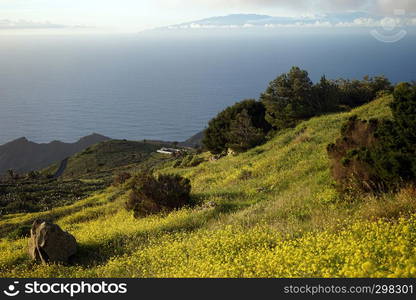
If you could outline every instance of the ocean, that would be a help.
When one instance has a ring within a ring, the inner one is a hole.
[[[416,40],[415,35],[409,35],[399,42],[391,44],[379,42],[367,32],[355,33],[343,32],[235,32],[224,32],[171,32],[123,35],[104,35],[30,36],[20,35],[0,36],[0,145],[23,136],[35,142],[48,142],[54,140],[72,142],[83,136],[96,132],[113,138],[137,140],[148,139],[182,141],[205,128],[208,121],[224,108],[238,101],[249,98],[257,98],[272,79],[296,65],[308,70],[314,82],[324,73],[328,78],[362,78],[365,74],[374,75],[384,74],[394,82],[416,80],[416,62],[415,58]]]

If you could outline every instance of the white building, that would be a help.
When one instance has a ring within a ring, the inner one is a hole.
[[[158,153],[171,155],[181,152],[181,150],[172,148],[162,148],[156,151],[158,152]]]

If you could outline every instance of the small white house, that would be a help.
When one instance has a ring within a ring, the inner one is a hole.
[[[171,155],[181,152],[181,150],[172,148],[162,148],[156,151],[158,152],[158,153]]]

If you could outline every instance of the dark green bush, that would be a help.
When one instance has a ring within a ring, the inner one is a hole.
[[[250,99],[235,104],[227,108],[210,121],[207,129],[205,129],[203,143],[205,148],[214,154],[220,154],[227,151],[228,146],[226,146],[234,141],[230,141],[230,135],[229,133],[232,122],[238,118],[236,117],[244,111],[245,109],[250,119],[252,127],[262,130],[261,131],[265,134],[271,130],[271,126],[265,119],[266,110],[263,103]]]
[[[251,119],[246,110],[244,110],[236,116],[236,119],[231,122],[227,137],[228,137],[228,142],[226,146],[235,152],[239,153],[244,152],[259,145],[263,143],[265,139],[265,134],[262,129],[254,127],[252,123]]]
[[[396,186],[408,182],[415,181],[416,177],[416,87],[406,83],[401,83],[395,88],[394,95],[394,99],[391,105],[394,120],[382,122],[375,134],[379,142],[371,154],[371,162],[379,175],[383,181]]]
[[[187,206],[193,206],[196,204],[190,196],[191,188],[190,180],[178,175],[163,175],[155,176],[149,173],[143,173],[134,177],[131,182],[131,189],[128,201],[125,204],[126,209],[133,211],[135,217],[137,218],[161,212],[167,212]]]
[[[341,105],[345,105],[352,108],[362,105],[371,101],[383,94],[389,93],[394,89],[390,82],[386,77],[382,76],[377,76],[373,77],[365,76],[363,80],[350,80],[340,79],[336,81],[338,87],[340,92],[340,99],[339,101]]]
[[[391,105],[391,107],[399,136],[402,141],[407,145],[403,146],[409,151],[414,152],[416,147],[416,85],[412,85],[408,83],[402,83],[398,84],[394,91],[394,100]]]
[[[404,185],[416,182],[416,87],[406,83],[401,83],[395,88],[393,101],[391,105],[394,120],[373,120],[369,122],[359,120],[355,118],[351,118],[341,131],[341,138],[334,144],[328,146],[328,153],[332,163],[332,175],[344,191],[352,188],[364,191],[379,192],[394,191]]]

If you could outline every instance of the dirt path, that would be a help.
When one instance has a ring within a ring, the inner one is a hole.
[[[54,175],[54,178],[58,178],[61,177],[65,170],[67,166],[68,160],[68,158],[64,158],[66,159],[62,160],[60,165],[59,168]]]

